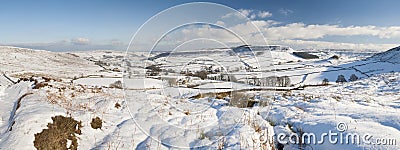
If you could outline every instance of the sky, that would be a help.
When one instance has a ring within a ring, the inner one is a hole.
[[[57,51],[91,50],[104,49],[126,50],[133,36],[137,32],[141,33],[135,42],[154,46],[154,39],[159,39],[170,28],[177,23],[194,22],[200,20],[206,20],[211,25],[217,25],[219,27],[202,25],[184,26],[175,30],[160,40],[159,49],[172,49],[194,39],[211,38],[222,46],[228,46],[241,45],[233,37],[226,34],[227,30],[235,31],[244,39],[248,39],[248,43],[257,45],[270,44],[286,45],[298,49],[306,48],[369,49],[384,50],[399,45],[400,37],[400,1],[394,0],[379,1],[375,0],[337,0],[333,1],[307,0],[260,0],[248,1],[242,0],[202,1],[214,3],[219,7],[212,7],[200,6],[200,10],[193,6],[173,12],[170,7],[192,2],[199,2],[193,0],[143,1],[139,2],[127,0],[39,0],[35,1],[29,0],[0,0],[0,45],[7,45]],[[250,32],[255,24],[267,42],[254,42],[262,38],[254,36],[255,32]],[[248,18],[251,24],[241,17],[232,18],[226,17],[237,11]],[[173,17],[161,19],[162,13],[172,13]],[[203,43],[191,45],[185,48],[192,48],[199,45],[208,45]],[[138,31],[142,25],[148,27],[142,32]],[[243,20],[234,23],[238,18]],[[153,43],[144,43],[151,40]],[[142,50],[149,47],[144,46]],[[217,27],[226,28],[224,30]]]

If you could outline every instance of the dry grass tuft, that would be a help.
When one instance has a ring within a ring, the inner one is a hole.
[[[71,117],[57,116],[53,117],[52,116],[53,123],[50,123],[47,125],[48,129],[43,129],[42,132],[35,134],[34,147],[40,150],[55,149],[68,150],[66,149],[76,150],[78,146],[78,144],[77,139],[75,134],[81,134],[81,130],[80,129],[82,126],[80,120],[79,122],[75,120]],[[71,143],[68,147],[68,144],[67,146],[68,140],[72,142]]]
[[[117,104],[116,102],[114,107],[118,109],[122,106],[117,102]]]
[[[185,116],[186,115],[190,115],[190,112],[188,111],[184,111]]]
[[[98,117],[94,118],[93,118],[91,123],[91,127],[94,129],[99,129],[100,128],[101,130],[102,124],[102,120]]]

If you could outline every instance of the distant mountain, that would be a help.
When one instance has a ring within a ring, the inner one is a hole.
[[[291,48],[287,46],[275,45],[258,46],[244,45],[240,45],[242,46],[234,47],[233,46],[232,50],[237,53],[244,52],[259,51],[272,50],[270,51],[279,50],[284,50],[282,51],[292,50]]]

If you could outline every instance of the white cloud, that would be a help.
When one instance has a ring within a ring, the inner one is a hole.
[[[282,40],[280,41],[272,41],[271,43],[289,46],[291,47],[295,47],[299,49],[305,48],[306,49],[347,49],[366,50],[380,50],[382,51],[390,49],[399,45],[395,44],[376,44],[368,43],[362,44],[350,43],[336,42],[316,41],[295,40]]]
[[[329,36],[341,36],[345,37],[352,36],[373,36],[377,38],[386,39],[400,38],[400,26],[381,27],[371,26],[349,26],[343,27],[338,25],[334,25],[324,24],[326,25],[313,24],[307,25],[301,22],[282,25],[281,23],[271,20],[255,20],[229,27],[227,28],[233,31],[250,44],[256,45],[259,44],[266,44],[261,36],[255,26],[259,28],[262,34],[269,44],[278,44],[292,46],[295,48],[334,48],[357,49],[378,49],[380,50],[389,48],[395,46],[395,44],[384,44],[364,43],[347,43],[331,41],[322,41],[323,38]],[[224,43],[237,44],[242,44],[238,38],[225,30],[206,27],[199,27],[201,28],[186,29],[183,31],[184,35],[180,37],[176,37],[175,41],[184,41],[199,37],[203,37],[217,40]],[[185,39],[176,40],[183,37]],[[221,24],[222,22],[217,23]]]
[[[88,45],[90,42],[90,40],[86,38],[73,38],[75,39],[71,39],[71,43],[75,45]]]
[[[375,36],[383,39],[400,38],[400,26],[383,27],[369,26],[353,26],[341,27],[337,25],[317,25],[319,24],[306,25],[303,23],[292,23],[283,26],[279,26],[264,28],[266,27],[261,27],[265,36],[271,39],[277,40],[282,39],[316,39],[323,38],[327,36],[359,36],[357,35],[366,36]]]
[[[221,21],[218,21],[214,24],[224,27],[226,26],[225,22]]]
[[[382,38],[389,38],[400,37],[400,26],[394,26],[390,27],[382,28],[382,29],[379,33],[379,37]]]
[[[263,18],[271,17],[272,15],[273,14],[267,11],[261,11],[258,13],[258,17]]]
[[[126,49],[127,45],[123,42],[117,39],[110,39],[97,42],[93,42],[86,38],[76,38],[68,40],[63,40],[51,42],[36,42],[28,43],[30,42],[22,43],[1,43],[0,45],[5,45],[28,48],[37,49],[56,51],[64,51],[85,50],[111,50],[109,49],[116,50],[122,50]]]
[[[236,10],[239,12],[232,12],[224,15],[220,18],[225,19],[235,17],[237,17],[239,19],[244,19],[246,17],[250,18],[251,11],[252,13],[253,11],[254,10],[244,9],[243,9]]]
[[[215,24],[225,27],[235,33],[235,35],[223,29],[206,26],[191,27],[183,29],[177,34],[168,35],[163,41],[165,45],[172,46],[181,44],[184,42],[196,39],[205,39],[210,41],[214,40],[230,46],[236,46],[244,43],[242,39],[249,44],[254,45],[277,44],[291,46],[296,49],[301,48],[313,48],[322,49],[326,48],[345,49],[368,49],[383,50],[396,46],[392,41],[400,40],[400,26],[377,27],[372,25],[360,26],[344,26],[333,24],[306,24],[301,22],[285,24],[272,20],[260,19],[270,17],[272,14],[266,11],[262,11],[241,9],[239,13],[232,13],[224,15],[224,17],[235,17],[245,15],[255,21],[249,21],[245,19],[239,24],[231,25],[238,22],[237,20],[233,21],[234,18],[221,19],[222,21],[215,22]],[[287,15],[294,12],[288,9],[283,9],[279,12]],[[364,38],[378,39],[380,41],[369,40],[359,39]],[[357,39],[351,41],[352,36]],[[239,39],[236,35],[240,36]],[[346,43],[342,41],[348,41]]]
[[[117,39],[114,39],[110,40],[110,45],[115,46],[122,46],[125,44],[123,42]]]
[[[294,12],[295,11],[285,8],[281,8],[280,10],[279,8],[279,13],[283,14],[283,15],[287,16]]]
[[[257,15],[256,14],[252,14],[248,17],[251,19],[255,19]]]
[[[272,16],[272,13],[267,11],[260,11],[248,9],[239,9],[238,12],[240,13],[235,12],[233,13],[229,13],[223,16],[222,15],[222,19],[224,19],[232,17],[238,17],[240,19],[244,19],[242,18],[246,17],[250,19],[256,19],[257,17],[263,19],[263,18],[267,18]]]
[[[251,15],[250,14],[255,10],[243,9],[239,9],[238,11],[242,14],[247,17]]]
[[[273,14],[267,11],[260,11],[245,9],[239,9],[239,12],[245,16],[251,19],[255,19],[256,17],[263,18],[271,17],[272,15]]]

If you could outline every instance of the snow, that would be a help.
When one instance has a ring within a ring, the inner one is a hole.
[[[136,53],[128,54],[132,65],[126,66],[121,65],[124,53],[115,51],[91,51],[68,53],[59,53],[12,47],[1,47],[0,62],[3,66],[0,71],[15,80],[22,76],[28,78],[33,75],[38,82],[46,82],[47,86],[34,90],[35,81],[24,81],[14,84],[4,77],[0,75],[0,149],[34,149],[34,134],[42,132],[56,115],[70,116],[82,123],[82,134],[78,136],[78,149],[167,149],[188,148],[211,149],[271,149],[277,146],[277,136],[282,133],[289,134],[312,133],[318,136],[330,131],[345,134],[371,135],[373,140],[380,138],[388,138],[400,140],[400,72],[397,56],[399,48],[361,60],[356,60],[353,55],[342,55],[339,60],[327,59],[336,52],[318,53],[321,59],[313,60],[304,60],[294,56],[288,51],[273,51],[269,53],[260,54],[257,59],[250,55],[231,55],[225,50],[218,50],[212,53],[191,53],[171,55],[168,59],[160,58],[153,60],[144,60],[145,53]],[[249,77],[290,76],[293,86],[287,87],[264,87],[229,81],[201,80],[193,77],[184,84],[170,85],[166,81],[171,78],[178,79],[187,78],[180,71],[189,69],[193,72],[205,65],[219,68],[224,67],[241,82]],[[399,149],[400,145],[388,145],[350,144],[332,144],[326,141],[322,144],[303,144],[302,149]],[[216,98],[216,93],[234,91],[246,98],[258,102],[252,107],[241,108],[230,104],[229,100],[234,100],[235,96],[227,96],[221,99]],[[143,62],[150,64],[161,64],[162,69],[172,69],[177,73],[161,74],[153,77],[143,75]],[[348,79],[352,73],[362,78],[358,81],[334,84],[338,74],[342,74]],[[98,116],[104,121],[101,129],[91,129],[91,120]],[[319,85],[324,78],[328,79],[331,85],[323,86],[307,87],[302,90],[293,90],[300,85]],[[284,145],[286,149],[299,149],[301,145],[288,143]],[[345,123],[348,129],[343,132],[337,130],[338,123]],[[124,90],[109,85],[121,80]],[[262,67],[252,70],[245,70],[246,65]],[[59,80],[46,81],[41,77],[52,77]],[[128,68],[126,73],[111,70],[116,67],[122,71]],[[109,64],[102,67],[96,64],[99,61]],[[197,59],[206,57],[213,61]],[[141,71],[129,75],[129,71]],[[365,58],[360,54],[356,58]]]
[[[115,83],[116,81],[120,81],[123,79],[121,78],[81,78],[76,80],[75,79],[74,83],[77,84],[85,85],[93,87],[107,87],[111,84]]]
[[[146,79],[124,79],[123,81],[126,89],[153,89],[162,88],[163,86],[163,82],[160,80],[148,78],[144,78]]]

